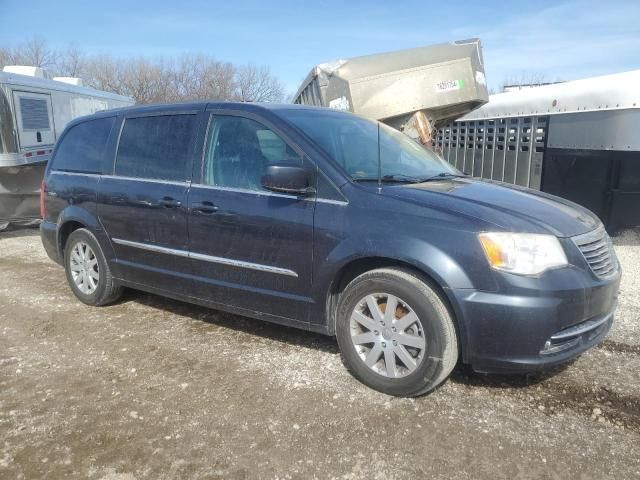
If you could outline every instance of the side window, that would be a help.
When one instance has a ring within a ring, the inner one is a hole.
[[[52,169],[60,171],[87,173],[103,173],[104,150],[112,127],[115,121],[115,117],[88,121],[75,125],[64,135],[52,161]]]
[[[230,116],[213,116],[209,126],[204,168],[204,183],[209,185],[254,190],[262,190],[261,181],[265,166],[276,163],[302,163],[302,158],[274,132],[258,122],[247,118]]]
[[[184,181],[191,177],[189,165],[196,131],[197,116],[193,114],[174,114],[129,118],[125,119],[119,143],[115,169],[115,175],[122,176],[173,181]]]

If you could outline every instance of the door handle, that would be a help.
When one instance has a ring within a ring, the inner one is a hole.
[[[124,204],[128,203],[129,199],[127,195],[121,194],[117,194],[109,197],[109,199],[110,203],[115,204]]]
[[[158,201],[159,204],[167,208],[176,208],[181,206],[182,204],[180,201],[175,199],[171,197],[164,197],[159,200]]]
[[[215,213],[220,209],[216,205],[209,201],[205,201],[192,204],[192,211],[202,214],[211,214]]]

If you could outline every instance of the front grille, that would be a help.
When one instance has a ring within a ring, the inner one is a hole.
[[[603,226],[591,232],[573,238],[574,243],[576,244],[593,272],[598,278],[605,279],[614,276],[618,270],[618,263],[611,240]]]

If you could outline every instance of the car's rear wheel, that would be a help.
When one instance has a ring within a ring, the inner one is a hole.
[[[98,306],[110,303],[118,299],[122,292],[122,287],[116,284],[114,280],[101,248],[96,238],[89,230],[82,228],[72,232],[65,245],[65,269],[67,280],[75,296],[85,304]]]
[[[401,269],[385,268],[366,272],[350,282],[341,294],[338,304],[336,333],[344,363],[354,376],[368,386],[388,394],[402,396],[416,396],[434,389],[447,378],[457,362],[458,354],[458,342],[452,317],[444,302],[433,288],[413,273]]]

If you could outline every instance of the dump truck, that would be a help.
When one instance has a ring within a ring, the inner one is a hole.
[[[295,95],[293,103],[320,106],[349,111],[371,119],[381,121],[407,134],[425,145],[430,146],[439,128],[483,105],[488,101],[488,95],[480,39],[472,39],[338,60],[322,63],[312,68]]]

